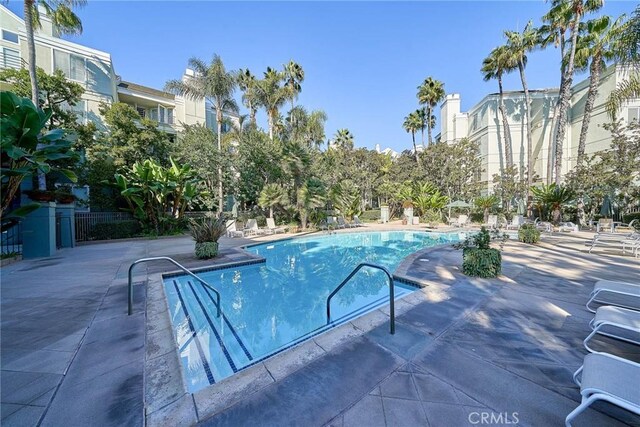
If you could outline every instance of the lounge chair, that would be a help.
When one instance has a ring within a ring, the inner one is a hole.
[[[337,221],[338,225],[342,228],[349,228],[356,227],[351,224],[352,223],[347,222],[344,216],[339,216],[337,219]]]
[[[537,217],[534,222],[535,227],[539,230],[543,232],[546,232],[551,233],[553,230],[553,226],[550,222],[540,221]]]
[[[565,426],[571,427],[571,423],[574,418],[597,400],[604,400],[634,413],[640,415],[640,394],[638,386],[640,382],[640,364],[615,356],[604,353],[592,353],[585,356],[583,366],[578,369],[574,375],[574,381],[579,385],[582,398],[580,405],[565,418]],[[577,379],[581,373],[581,380]]]
[[[277,227],[273,218],[267,218],[266,220],[267,228],[266,226],[266,231],[273,234],[282,233],[286,232],[286,227]]]
[[[585,348],[590,352],[595,352],[588,346],[588,342],[597,334],[606,336],[640,345],[640,312],[623,308],[611,306],[601,306],[596,311],[594,319],[589,323],[593,330],[583,342]],[[629,336],[625,336],[613,333],[611,329],[618,329],[629,332]],[[603,332],[604,328],[607,332]]]
[[[243,231],[243,235],[253,235],[264,234],[264,230],[260,229],[257,224],[257,220],[255,219],[248,219],[246,224],[242,231]]]
[[[579,230],[579,226],[571,222],[564,222],[559,225],[559,231],[562,232],[578,232]]]
[[[355,227],[365,227],[365,224],[360,221],[358,215],[354,215],[353,217],[353,221],[352,225]]]
[[[345,228],[345,225],[341,225],[336,221],[335,217],[327,217],[327,226],[328,228],[331,227],[335,229],[338,228]]]
[[[230,237],[243,237],[244,235],[243,231],[237,230],[236,227],[236,220],[227,220],[226,222],[227,236]]]
[[[515,215],[512,219],[511,221],[506,227],[507,230],[512,229],[518,230],[523,223],[524,225],[524,219],[522,215]]]
[[[498,223],[498,219],[497,215],[490,215],[489,214],[487,223],[483,225],[493,229],[497,229],[499,228]]]
[[[615,232],[627,232],[632,233],[638,231],[636,227],[640,226],[640,220],[636,219],[634,219],[627,224],[623,223],[619,223],[615,224]]]
[[[589,254],[596,247],[620,248],[623,252],[625,254],[628,245],[632,253],[637,252],[634,249],[640,241],[640,233],[634,232],[627,234],[604,232],[599,232],[595,233],[593,239],[584,243],[589,246]]]
[[[455,219],[449,221],[449,224],[453,226],[460,227],[465,227],[468,223],[469,220],[468,215],[461,214],[463,215],[460,215]]]
[[[586,305],[586,308],[593,313],[597,311],[591,307],[592,303],[598,303],[631,309],[640,310],[640,284],[606,280],[598,280],[595,284],[589,300]]]

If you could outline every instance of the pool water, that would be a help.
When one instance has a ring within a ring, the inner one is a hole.
[[[242,369],[336,325],[375,309],[388,302],[388,279],[382,271],[364,267],[331,300],[331,323],[327,325],[326,300],[329,295],[359,263],[366,261],[384,266],[393,272],[405,257],[422,248],[459,240],[458,235],[412,231],[388,232],[362,232],[315,236],[249,246],[245,250],[265,258],[266,262],[237,267],[199,272],[199,276],[220,292],[222,315],[217,317],[214,293],[202,286],[187,275],[163,278],[173,325],[189,391],[193,392],[230,376]],[[417,289],[408,283],[395,281],[395,296],[399,298]]]

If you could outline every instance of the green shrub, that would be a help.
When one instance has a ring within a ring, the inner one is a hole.
[[[470,214],[470,221],[476,223],[484,223],[484,213],[482,212],[474,212]]]
[[[639,223],[640,221],[640,212],[636,213],[633,213],[627,214],[623,216],[623,222],[627,224],[634,220],[638,220]],[[638,229],[640,228],[640,224],[637,223],[633,225]]]
[[[541,233],[533,224],[523,224],[518,231],[518,240],[523,243],[534,244],[539,242]]]
[[[490,278],[497,277],[501,272],[501,255],[500,250],[491,248],[486,249],[474,248],[470,247],[463,250],[463,273],[469,276],[475,277]]]
[[[108,222],[95,224],[92,228],[90,234],[90,238],[96,240],[124,239],[139,236],[142,230],[140,223],[136,220],[126,220],[122,221]]]
[[[425,211],[423,215],[421,217],[422,222],[429,223],[440,223],[442,219],[440,212],[433,210],[430,209]]]
[[[381,210],[379,209],[372,209],[370,210],[365,210],[359,217],[360,220],[370,222],[379,220],[381,216]]]
[[[209,259],[214,258],[218,253],[219,242],[203,242],[201,243],[195,243],[195,254],[197,258],[202,259]]]
[[[207,216],[207,217],[189,220],[189,229],[192,236],[195,241],[195,256],[201,259],[207,259],[215,257],[218,252],[218,242],[219,238],[226,234],[226,220],[224,216],[217,217]]]

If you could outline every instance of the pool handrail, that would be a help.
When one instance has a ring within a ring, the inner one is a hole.
[[[220,299],[220,293],[205,281],[196,275],[191,271],[170,257],[164,256],[143,258],[134,261],[130,266],[128,272],[128,315],[133,314],[133,288],[132,275],[133,269],[136,265],[144,262],[157,261],[162,260],[171,262],[183,271],[197,280],[204,286],[212,291],[216,294],[217,317],[220,317],[221,312]]]
[[[327,324],[331,323],[331,315],[330,302],[333,297],[342,287],[346,285],[355,274],[363,267],[368,267],[381,270],[385,273],[389,280],[390,310],[390,333],[395,335],[395,320],[394,281],[393,276],[388,269],[383,266],[367,262],[363,262],[356,266],[352,271],[331,293],[328,297],[326,302]]]

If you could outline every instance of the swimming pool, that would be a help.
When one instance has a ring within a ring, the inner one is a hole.
[[[199,272],[199,276],[220,292],[222,315],[217,317],[214,294],[186,275],[164,277],[165,292],[189,391],[193,392],[214,383],[318,333],[336,325],[375,309],[388,302],[388,280],[382,271],[364,267],[331,300],[332,321],[327,325],[326,302],[328,296],[359,263],[366,261],[384,266],[393,272],[405,257],[422,248],[459,240],[457,233],[449,234],[408,231],[388,232],[357,232],[299,238],[248,246],[245,250],[265,258],[267,262],[215,270]],[[416,289],[413,285],[395,280],[395,296],[400,298]]]

